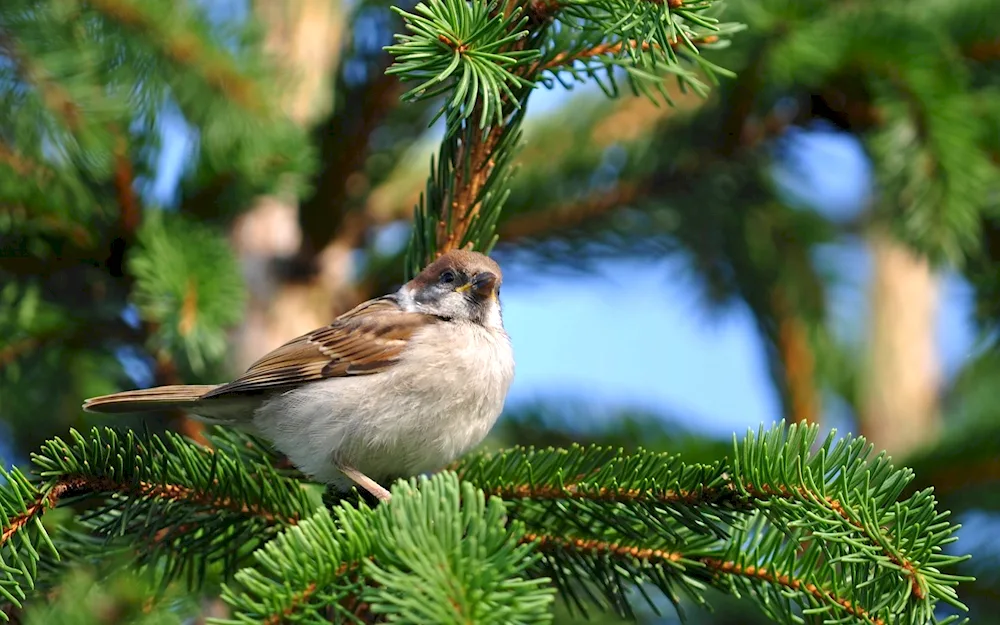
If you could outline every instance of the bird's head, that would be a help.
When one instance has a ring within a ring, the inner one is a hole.
[[[483,254],[462,250],[454,250],[446,253],[429,265],[412,280],[402,287],[403,296],[412,303],[415,310],[449,319],[469,321],[487,326],[502,327],[501,309],[499,299],[499,293],[502,281],[502,273],[497,263]]]

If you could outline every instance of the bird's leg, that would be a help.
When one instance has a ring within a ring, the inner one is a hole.
[[[391,493],[386,489],[370,478],[354,468],[344,465],[338,465],[338,469],[357,484],[379,500],[381,502],[388,502],[391,498]]]

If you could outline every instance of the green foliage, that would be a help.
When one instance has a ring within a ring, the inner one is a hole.
[[[214,452],[169,432],[162,437],[94,429],[88,438],[72,430],[69,442],[58,438],[47,442],[32,460],[41,482],[29,482],[17,469],[7,474],[2,513],[10,533],[3,545],[4,574],[1,590],[15,605],[23,600],[23,590],[34,586],[38,562],[45,552],[30,546],[36,542],[52,550],[67,547],[78,561],[100,561],[113,551],[130,551],[138,570],[148,570],[164,584],[181,577],[193,586],[204,584],[210,566],[218,564],[225,570],[233,570],[258,546],[268,541],[280,528],[310,513],[315,505],[299,482],[280,475],[271,465],[269,456],[225,453],[225,446]],[[101,504],[87,511],[50,540],[38,521],[40,515],[62,501],[76,497],[94,498]]]
[[[844,617],[867,623],[903,614],[902,623],[932,622],[938,600],[960,608],[954,586],[964,578],[944,572],[965,559],[940,552],[952,541],[955,530],[928,490],[900,497],[913,478],[912,471],[893,468],[883,454],[872,458],[872,447],[862,439],[835,439],[833,433],[817,447],[817,428],[789,427],[762,431],[736,443],[731,462],[689,466],[675,456],[640,451],[625,457],[615,449],[512,450],[466,461],[460,469],[461,477],[507,500],[510,515],[547,540],[541,547],[548,557],[546,570],[572,604],[595,603],[631,616],[629,591],[636,583],[656,586],[677,606],[683,597],[705,606],[704,592],[708,584],[738,596],[751,596],[777,622],[794,622],[800,609],[823,617],[826,623]],[[848,579],[869,581],[860,585],[844,583]]]
[[[268,64],[254,23],[221,25],[198,3],[167,0],[108,0],[101,2],[11,0],[0,7],[0,291],[0,394],[4,418],[15,424],[33,424],[14,430],[22,450],[34,449],[45,438],[79,422],[81,399],[131,385],[127,375],[160,366],[153,378],[165,383],[167,369],[196,379],[218,368],[229,331],[241,313],[241,275],[220,231],[218,217],[239,214],[252,193],[300,189],[314,154],[304,129],[293,124],[277,104],[284,81]],[[220,186],[243,199],[236,207],[215,200],[213,213],[166,216],[160,224],[150,195],[159,164],[161,136],[185,129],[198,133],[197,152],[184,160],[187,192],[211,193]],[[138,328],[121,315],[129,302],[139,302]],[[42,413],[60,416],[51,423],[37,423]],[[117,358],[124,354],[132,359],[128,373]],[[42,381],[60,379],[54,387]]]
[[[460,0],[431,0],[416,5],[417,15],[397,9],[414,35],[398,35],[399,44],[385,48],[398,60],[386,73],[400,75],[402,80],[421,80],[426,81],[402,95],[405,100],[418,100],[452,92],[450,99],[438,115],[450,110],[467,118],[477,106],[481,107],[479,124],[481,129],[488,123],[503,124],[504,101],[518,103],[514,90],[532,84],[511,71],[539,56],[539,50],[508,49],[530,33],[523,28],[528,18],[521,16],[521,7],[515,7],[508,16],[499,11],[499,2],[471,3]]]
[[[44,625],[54,623],[69,625],[179,625],[186,622],[185,615],[193,612],[191,604],[172,596],[151,602],[151,593],[155,590],[146,581],[120,570],[109,578],[102,580],[91,571],[78,568],[65,577],[53,602],[43,602],[33,605],[26,611],[21,621],[26,625]]]
[[[995,281],[983,216],[995,208],[997,129],[996,73],[970,52],[990,34],[991,1],[852,4],[777,0],[684,3],[619,0],[508,3],[437,0],[397,9],[400,25],[378,1],[351,7],[354,30],[382,21],[409,32],[384,49],[357,36],[338,78],[336,111],[314,133],[323,161],[315,196],[306,179],[317,150],[277,106],[289,84],[269,66],[253,23],[218,22],[195,2],[11,0],[0,7],[0,404],[5,419],[41,438],[38,415],[57,414],[60,431],[76,421],[80,399],[129,385],[119,356],[176,366],[184,381],[205,381],[218,367],[246,296],[222,232],[258,193],[304,192],[302,265],[375,196],[363,187],[384,183],[419,129],[441,116],[445,130],[416,210],[405,272],[410,276],[444,249],[471,247],[488,252],[514,218],[527,218],[515,244],[564,265],[606,256],[686,255],[710,303],[746,302],[767,342],[769,362],[789,413],[793,404],[780,343],[789,319],[803,322],[808,347],[837,351],[826,331],[825,281],[812,256],[845,228],[782,198],[770,177],[775,134],[823,117],[861,137],[873,159],[880,189],[870,215],[934,258],[959,259],[978,250],[984,294]],[[392,503],[376,508],[320,505],[319,491],[260,442],[239,433],[212,432],[210,449],[177,436],[97,430],[47,441],[33,457],[33,474],[11,469],[0,492],[0,595],[29,621],[100,622],[106,604],[121,622],[172,622],[189,608],[164,603],[175,592],[189,599],[222,593],[233,623],[381,619],[394,622],[536,622],[550,620],[555,593],[576,613],[598,610],[628,617],[664,605],[654,589],[679,609],[715,604],[715,591],[746,598],[777,622],[933,623],[946,609],[964,611],[955,591],[964,557],[953,555],[954,527],[927,487],[856,439],[817,441],[817,429],[775,427],[722,450],[702,440],[695,458],[664,453],[689,441],[658,434],[642,418],[628,426],[581,434],[588,442],[608,437],[628,450],[592,444],[556,449],[517,448],[466,458],[450,473],[395,485]],[[638,94],[688,107],[665,79],[700,96],[733,71],[695,113],[603,106],[549,126],[514,178],[525,113],[535,87],[593,80],[612,96],[623,77]],[[170,117],[195,135],[177,213],[154,211],[148,192]],[[973,457],[989,461],[991,428],[984,423],[913,460],[936,482],[933,468]],[[396,60],[388,75],[419,85],[405,94],[406,107],[387,115],[379,103],[396,98],[377,61],[383,50]],[[384,281],[397,260],[365,250],[370,275]],[[989,507],[994,496],[947,497],[945,501]],[[541,435],[566,445],[566,433],[544,422]],[[146,613],[137,600],[154,589],[160,600]],[[112,574],[122,561],[135,576],[126,583]],[[129,302],[138,309],[139,325],[121,319]],[[838,95],[863,110],[834,110]],[[809,382],[830,383],[822,364]],[[392,211],[368,218],[380,224],[398,217]],[[62,588],[48,606],[41,597]]]
[[[230,623],[254,623],[294,611],[302,622],[325,622],[358,619],[362,610],[383,616],[390,622],[413,623],[528,623],[548,621],[552,592],[543,579],[525,579],[524,573],[538,557],[531,555],[532,546],[520,541],[524,531],[507,525],[502,501],[486,498],[468,484],[459,484],[453,474],[443,474],[397,486],[392,502],[375,510],[342,504],[331,513],[324,508],[257,552],[258,568],[245,569],[236,574],[239,591],[228,586],[222,596],[236,610]]]
[[[717,76],[734,77],[733,73],[701,56],[700,49],[720,49],[729,44],[728,37],[742,30],[743,24],[720,21],[721,4],[708,2],[659,3],[624,0],[569,2],[556,18],[559,23],[555,46],[564,56],[551,59],[548,67],[557,81],[565,85],[569,79],[580,81],[583,76],[594,79],[608,96],[618,95],[616,74],[624,72],[634,94],[642,94],[654,100],[661,98],[672,103],[665,78],[672,77],[682,92],[690,88],[700,95],[708,95],[708,86],[702,81],[704,76],[717,85]],[[589,52],[601,45],[608,45],[610,53],[594,55]]]
[[[651,86],[670,103],[663,81],[664,73],[676,75],[682,87],[692,86],[703,95],[707,92],[690,67],[709,73],[724,71],[700,57],[696,43],[705,32],[712,32],[713,43],[740,30],[739,24],[722,24],[709,14],[719,3],[699,2],[672,9],[670,3],[628,2],[540,2],[521,7],[514,3],[501,11],[499,3],[481,4],[448,0],[417,4],[416,13],[401,12],[412,35],[399,36],[400,44],[385,48],[395,56],[395,64],[388,70],[406,80],[424,81],[405,95],[411,100],[449,93],[439,114],[446,118],[445,136],[414,214],[414,228],[404,274],[409,278],[440,252],[469,246],[488,253],[496,241],[494,231],[509,190],[510,164],[520,141],[520,127],[529,96],[543,73],[573,65],[578,59],[601,59],[614,93],[613,68],[625,68],[635,89],[655,99]],[[596,78],[598,74],[591,67],[583,72]],[[674,46],[683,47],[684,54],[677,54]]]
[[[226,331],[240,320],[246,298],[239,268],[226,241],[216,231],[196,222],[187,222],[181,217],[163,213],[150,213],[138,234],[136,250],[130,258],[129,270],[136,282],[132,297],[142,318],[157,326],[151,338],[155,346],[154,351],[163,350],[172,354],[184,354],[194,373],[203,373],[207,362],[222,360],[227,348]]]
[[[302,622],[327,622],[327,615],[331,610],[342,619],[352,617],[356,606],[349,602],[364,588],[363,580],[357,575],[350,577],[372,553],[372,529],[373,511],[367,508],[356,509],[345,505],[335,510],[336,518],[324,507],[253,554],[258,566],[241,570],[233,576],[237,585],[227,585],[223,590],[222,598],[235,609],[231,623],[258,623],[273,615],[296,613]]]
[[[828,439],[817,447],[818,428],[776,427],[735,443],[731,461],[689,465],[676,456],[639,450],[627,455],[611,448],[515,449],[468,458],[452,473],[395,484],[392,501],[373,510],[341,503],[330,512],[306,496],[299,481],[274,471],[269,453],[223,443],[214,453],[172,435],[164,438],[95,430],[88,439],[75,433],[71,443],[54,440],[33,459],[43,483],[33,485],[14,472],[3,495],[5,527],[13,530],[4,545],[5,594],[17,606],[31,595],[37,564],[54,551],[96,563],[110,553],[123,554],[161,581],[181,578],[192,590],[206,585],[205,567],[218,561],[224,576],[235,574],[222,596],[234,610],[231,622],[258,622],[293,613],[304,622],[357,619],[370,612],[393,622],[535,622],[547,620],[554,588],[579,611],[594,607],[632,616],[635,588],[657,588],[679,609],[683,601],[705,606],[708,587],[751,598],[777,622],[793,623],[804,613],[820,615],[826,621],[931,623],[939,601],[964,610],[954,591],[961,578],[949,571],[965,558],[944,553],[956,532],[927,490],[903,496],[913,472],[894,468],[862,439]],[[60,526],[49,537],[37,520],[45,510],[72,500],[92,502],[70,530]],[[654,611],[660,606],[642,591]]]
[[[517,522],[508,527],[503,503],[496,498],[486,499],[483,493],[467,483],[459,485],[453,474],[442,474],[423,484],[418,491],[404,485],[395,488],[400,497],[375,514],[374,560],[365,567],[374,584],[363,596],[371,605],[374,613],[387,615],[389,621],[416,623],[525,623],[548,622],[552,593],[545,578],[526,579],[526,573],[537,560],[530,543],[524,544],[523,528]]]

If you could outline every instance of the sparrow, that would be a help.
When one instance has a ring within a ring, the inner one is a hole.
[[[502,279],[500,267],[486,255],[458,249],[442,255],[394,293],[369,300],[336,318],[332,323],[286,343],[259,359],[238,379],[221,385],[174,385],[127,391],[86,400],[82,407],[88,412],[123,413],[182,408],[203,422],[242,428],[268,441],[307,476],[346,493],[355,483],[380,502],[391,498],[384,485],[393,480],[433,471],[460,457],[483,440],[501,413],[515,370],[513,351],[503,324],[499,296]]]

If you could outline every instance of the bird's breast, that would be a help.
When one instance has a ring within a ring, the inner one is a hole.
[[[490,331],[476,324],[447,323],[432,327],[413,339],[410,346],[393,374],[400,405],[409,407],[399,414],[396,423],[385,427],[387,432],[398,426],[414,438],[424,442],[447,463],[477,444],[485,437],[502,410],[514,373],[514,360],[509,340],[504,333]]]

